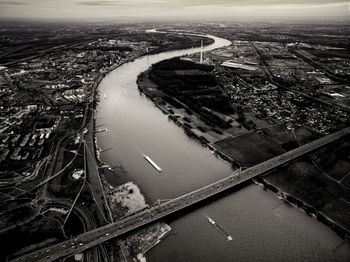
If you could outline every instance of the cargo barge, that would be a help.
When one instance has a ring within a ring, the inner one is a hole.
[[[162,170],[150,157],[145,154],[143,154],[143,156],[155,169],[159,172],[163,171]]]

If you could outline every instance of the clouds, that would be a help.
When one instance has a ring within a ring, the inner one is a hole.
[[[189,6],[214,6],[221,7],[246,6],[255,6],[278,5],[320,5],[329,4],[344,3],[348,3],[348,1],[340,0],[332,0],[334,1],[326,0],[266,0],[137,0],[133,1],[123,0],[90,0],[76,1],[72,0],[71,2],[79,5],[96,6],[125,6],[123,5],[144,6],[154,5],[156,6],[161,5],[176,6],[180,6],[184,7]]]
[[[51,6],[64,6],[74,8],[81,6],[139,6],[140,8],[148,6],[167,6],[171,7],[175,6],[182,7],[189,7],[212,6],[218,7],[263,6],[270,6],[297,5],[301,6],[308,5],[322,5],[337,4],[342,3],[347,4],[350,2],[343,0],[58,0],[11,0],[0,0],[0,6],[21,6],[44,7],[48,5]]]
[[[133,6],[143,8],[141,7],[160,6],[168,6],[168,7],[176,5],[177,6],[186,6],[189,2],[178,0],[180,1],[159,0],[136,0],[132,1],[126,0],[102,0],[98,1],[94,0],[82,0],[84,1],[79,1],[75,3],[79,5],[94,6],[113,6],[117,7],[128,6]]]
[[[189,17],[206,16],[218,17],[227,16],[280,16],[293,16],[326,15],[331,16],[350,15],[348,1],[340,0],[0,0],[0,17],[37,17],[60,18],[64,19],[70,17],[74,18],[85,17],[109,17],[132,16],[171,16],[178,17],[185,16]]]
[[[9,1],[0,1],[0,6],[21,6],[26,5],[29,3],[25,2]]]
[[[76,3],[80,5],[93,6],[105,6],[118,4],[114,1],[82,1],[80,2]]]

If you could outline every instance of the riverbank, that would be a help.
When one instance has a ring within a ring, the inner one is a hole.
[[[141,262],[146,262],[146,256],[145,258],[146,253],[158,244],[164,239],[171,234],[172,228],[164,222],[158,222],[146,228],[140,230],[128,236],[124,241],[127,246],[131,247],[132,252],[131,255],[136,258]]]
[[[146,56],[151,54],[153,55],[169,51],[174,51],[197,46],[193,45],[189,46],[187,45],[183,45],[176,48],[158,49],[150,51],[152,52],[142,54],[142,55],[128,59],[117,65],[113,65],[100,72],[98,76],[93,85],[93,93],[92,97],[93,101],[92,108],[96,112],[96,107],[100,99],[100,95],[98,87],[103,79],[110,73],[120,67],[135,60],[135,59],[139,59]],[[96,119],[92,113],[93,129],[94,153],[96,161],[100,168],[104,168],[108,169],[110,173],[115,173],[115,170],[108,163],[104,163],[100,158],[100,154],[102,150],[99,148],[97,138],[95,134],[96,130]],[[204,39],[203,43],[203,47],[207,46],[213,43],[214,41],[213,39],[203,36],[197,36],[198,40]],[[123,166],[119,164],[120,168],[123,170],[124,174],[126,171]],[[175,32],[168,32],[165,34],[178,34]],[[161,33],[154,30],[149,32],[152,33]],[[199,41],[198,44],[199,47]]]
[[[93,135],[93,143],[95,160],[99,167],[99,176],[103,189],[104,194],[103,194],[108,206],[104,215],[109,214],[113,221],[123,218],[143,210],[148,207],[146,200],[139,187],[134,182],[128,182],[115,187],[109,184],[105,177],[106,174],[118,176],[123,173],[116,173],[114,169],[100,159],[100,154],[101,150],[97,142],[97,138],[94,131],[96,130],[96,120],[94,116],[92,120],[94,128]],[[146,261],[144,254],[168,235],[171,230],[170,226],[164,223],[157,223],[128,236],[126,239],[122,239],[120,244],[124,246],[120,248],[126,248],[128,253],[134,258],[136,258],[140,261]],[[98,83],[104,78],[101,76]],[[122,256],[124,251],[121,252]]]
[[[148,98],[172,121],[184,130],[187,136],[198,141],[202,146],[206,147],[215,155],[231,163],[234,168],[238,168],[240,166],[238,162],[221,151],[212,146],[216,141],[230,138],[231,134],[227,133],[226,130],[217,126],[210,121],[204,122],[204,116],[200,116],[198,112],[193,110],[192,108],[178,99],[167,94],[160,90],[158,85],[150,79],[150,75],[151,69],[150,69],[138,75],[137,80],[138,89]],[[205,112],[206,116],[211,117],[217,122],[218,121],[223,124],[227,123],[216,115],[220,113],[215,113]],[[192,77],[196,78],[196,74],[201,75],[203,74],[199,71],[192,70],[188,70],[192,75]],[[178,74],[185,74],[189,77],[185,71]],[[218,90],[212,90],[214,95]],[[180,70],[176,70],[178,73]]]
[[[115,175],[119,175],[111,168],[109,164],[103,162],[100,158],[100,154],[101,150],[97,143],[96,128],[96,119],[92,113],[93,128],[92,133],[95,162],[98,164],[98,173],[103,189],[103,196],[106,200],[107,204],[104,216],[108,214],[114,221],[135,213],[148,207],[145,198],[137,185],[132,182],[126,183],[117,187],[112,186],[106,181],[105,174],[108,173]],[[127,253],[132,254],[132,256],[140,261],[146,261],[144,254],[150,249],[159,243],[171,230],[170,226],[164,223],[160,223],[148,227],[131,235],[125,239],[121,239],[122,243],[118,242],[122,247],[127,249]],[[110,68],[106,73],[100,75],[94,85],[94,100],[93,109],[96,110],[96,102],[99,96],[96,91],[98,86],[106,74],[114,70],[123,64],[120,64],[119,66]],[[142,233],[145,229],[155,233],[151,235]],[[146,252],[140,252],[139,247]],[[138,246],[134,244],[138,242]],[[121,254],[122,256],[124,251],[123,250]],[[123,170],[125,169],[120,165]]]
[[[140,188],[133,182],[128,182],[116,187],[110,185],[102,175],[101,179],[108,204],[111,210],[113,221],[119,220],[139,212],[149,207],[144,196],[141,192]],[[138,259],[140,261],[146,261],[145,256],[146,252],[155,246],[171,232],[171,227],[163,222],[159,222],[146,227],[126,236],[126,238],[120,239],[122,246],[126,248],[128,255]]]
[[[317,210],[316,209],[300,199],[285,192],[271,183],[265,178],[255,178],[256,184],[260,185],[269,190],[275,193],[279,199],[281,199],[285,202],[297,208],[308,215],[314,218],[323,223],[334,230],[339,236],[346,240],[350,240],[350,231],[335,221],[331,219],[326,215],[324,213]]]

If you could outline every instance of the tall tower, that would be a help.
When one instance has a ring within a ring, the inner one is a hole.
[[[204,63],[203,62],[203,40],[201,40],[201,46],[200,59],[200,64]]]

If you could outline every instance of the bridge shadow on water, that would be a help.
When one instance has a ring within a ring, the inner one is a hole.
[[[249,185],[253,184],[252,180],[248,180],[230,188],[222,192],[220,192],[199,202],[182,209],[175,212],[175,213],[171,214],[164,218],[163,217],[163,221],[167,223],[171,223],[188,214],[192,212],[196,211],[217,201],[226,197],[230,196],[236,192],[248,186]]]

